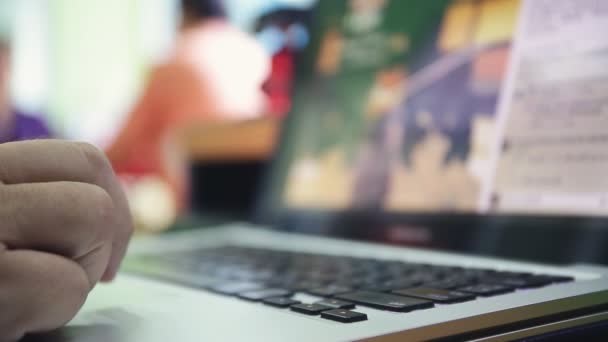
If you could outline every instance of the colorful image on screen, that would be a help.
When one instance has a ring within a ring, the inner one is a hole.
[[[310,93],[317,100],[305,102],[300,126],[305,124],[289,174],[285,197],[291,207],[376,208],[394,211],[461,210],[475,210],[483,184],[491,172],[491,137],[495,136],[497,103],[507,64],[519,6],[516,0],[483,1],[442,1],[409,3],[397,1],[346,1],[346,8],[322,8],[325,25],[321,31],[321,41],[316,57],[315,74],[310,80]]]

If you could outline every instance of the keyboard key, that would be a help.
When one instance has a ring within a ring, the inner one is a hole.
[[[522,278],[526,277],[533,276],[533,273],[527,272],[504,271],[499,271],[492,274],[496,277],[511,278]]]
[[[363,277],[355,278],[348,280],[343,280],[338,284],[355,289],[368,289],[375,288],[379,284],[386,280],[381,278],[375,277],[369,277],[367,274]]]
[[[291,310],[296,312],[305,314],[310,315],[319,315],[319,314],[324,311],[331,310],[334,308],[328,306],[317,304],[295,304],[290,307]]]
[[[425,283],[423,287],[428,287],[432,288],[450,290],[471,285],[475,282],[468,278],[455,276],[455,277],[445,279],[433,282]]]
[[[339,322],[346,323],[350,323],[363,321],[367,320],[367,314],[357,312],[340,309],[335,309],[333,310],[325,311],[321,312],[321,317],[327,319]]]
[[[350,292],[353,290],[352,288],[340,286],[328,286],[326,287],[318,288],[307,291],[311,294],[323,297],[332,297],[339,294]]]
[[[262,301],[265,304],[276,307],[282,308],[286,308],[296,304],[300,304],[302,302],[285,297],[279,297],[277,298],[267,298]]]
[[[552,283],[559,283],[575,281],[573,277],[566,276],[562,276],[542,275],[534,275],[536,276],[531,277],[537,281],[544,281],[544,280],[548,281]]]
[[[491,296],[503,294],[515,291],[513,288],[505,285],[495,284],[479,284],[463,287],[458,289],[459,292],[464,292],[486,297]]]
[[[355,308],[355,304],[350,302],[340,300],[336,299],[326,299],[315,303],[331,307],[335,309],[351,309]]]
[[[434,272],[428,271],[421,271],[408,275],[403,278],[411,282],[425,283],[430,282],[441,280],[442,276],[439,274]]]
[[[232,282],[230,283],[226,283],[219,285],[211,287],[210,290],[217,293],[228,295],[234,295],[238,293],[260,289],[262,287],[260,283],[242,282]]]
[[[461,292],[429,288],[419,287],[420,288],[415,288],[393,291],[393,293],[400,295],[424,299],[430,300],[434,302],[444,304],[460,302],[471,300],[475,298],[475,295],[470,294]]]
[[[330,283],[331,282],[335,280],[335,274],[332,274],[326,273],[320,270],[316,270],[312,271],[306,272],[301,275],[302,278],[305,279],[310,282],[316,282],[322,284]],[[323,266],[318,266],[321,267]]]
[[[484,283],[500,284],[522,289],[542,287],[550,284],[553,282],[551,277],[532,275],[534,276],[510,277],[492,277],[484,279],[483,280]]]
[[[575,280],[575,278],[570,276],[546,276],[544,277],[549,277],[553,283],[558,283],[571,282]]]
[[[267,298],[276,297],[287,297],[292,295],[292,292],[288,290],[275,288],[268,289],[264,289],[242,292],[238,294],[239,299],[240,298],[252,301],[259,301]]]
[[[406,288],[414,287],[418,286],[422,284],[422,282],[405,278],[398,279],[389,280],[370,287],[362,288],[362,290],[366,290],[376,292],[392,292],[390,291]]]
[[[471,269],[465,269],[458,273],[458,276],[465,277],[466,277],[472,280],[478,280],[482,278],[491,276],[491,275],[496,273],[496,271],[488,269],[481,269],[473,268]]]
[[[435,305],[430,301],[420,299],[410,298],[389,294],[366,291],[359,291],[350,293],[338,295],[337,298],[343,300],[349,301],[358,304],[375,308],[392,311],[403,312],[433,307]]]
[[[324,284],[317,282],[305,281],[301,281],[303,282],[292,282],[288,284],[285,284],[285,288],[286,287],[294,292],[303,291],[305,292],[313,289],[320,288],[324,286]]]

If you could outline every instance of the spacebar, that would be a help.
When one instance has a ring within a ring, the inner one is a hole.
[[[335,296],[336,298],[346,300],[362,305],[385,310],[403,312],[433,307],[435,305],[431,301],[395,295],[365,291],[357,291]]]

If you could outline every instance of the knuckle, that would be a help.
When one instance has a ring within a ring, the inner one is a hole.
[[[89,205],[92,212],[91,218],[95,221],[102,224],[97,226],[107,227],[107,225],[112,223],[114,219],[115,205],[113,199],[103,188],[93,185],[88,186],[87,195]],[[102,229],[102,231],[108,231],[108,229]]]
[[[57,297],[65,298],[69,298],[72,303],[73,308],[70,312],[76,313],[79,308],[84,304],[91,289],[90,283],[88,278],[84,272],[66,272],[64,269],[63,272],[57,271],[57,267],[55,270],[57,282],[62,284],[62,286],[58,291],[64,292],[57,295]],[[69,278],[69,282],[65,280]]]
[[[15,194],[9,193],[11,189],[7,186],[0,183],[0,202],[3,205],[0,205],[0,236],[12,236],[16,241],[21,234],[19,227],[17,210],[18,205],[14,202],[19,201],[19,198],[15,199]],[[7,243],[7,240],[3,239],[3,243]]]
[[[64,325],[75,315],[85,302],[90,289],[88,277],[74,262],[55,256],[42,254],[37,252],[21,252],[5,258],[4,262],[0,262],[3,273],[11,274],[0,286],[0,307],[4,308],[13,307],[0,317],[0,341],[17,341],[27,333],[52,330]],[[27,253],[28,257],[23,258]]]
[[[108,234],[109,229],[107,227],[113,224],[114,203],[109,194],[102,188],[95,185],[83,183],[69,183],[70,188],[66,190],[65,196],[69,199],[66,205],[73,207],[71,221],[72,233],[71,235],[77,245],[74,248],[76,254],[80,254],[84,251],[88,251],[92,246],[109,239]]]
[[[8,197],[8,186],[3,183],[0,180],[0,203],[10,203],[7,201],[11,198]]]
[[[103,152],[97,147],[89,143],[81,142],[75,143],[79,149],[85,160],[89,166],[91,174],[100,177],[105,175],[111,171],[111,167],[109,162],[107,158]]]

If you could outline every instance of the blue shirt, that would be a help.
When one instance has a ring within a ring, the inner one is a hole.
[[[0,143],[4,143],[14,141],[18,141],[34,139],[42,139],[50,137],[50,132],[45,123],[41,120],[18,111],[14,111],[14,129],[6,136],[0,136]]]

